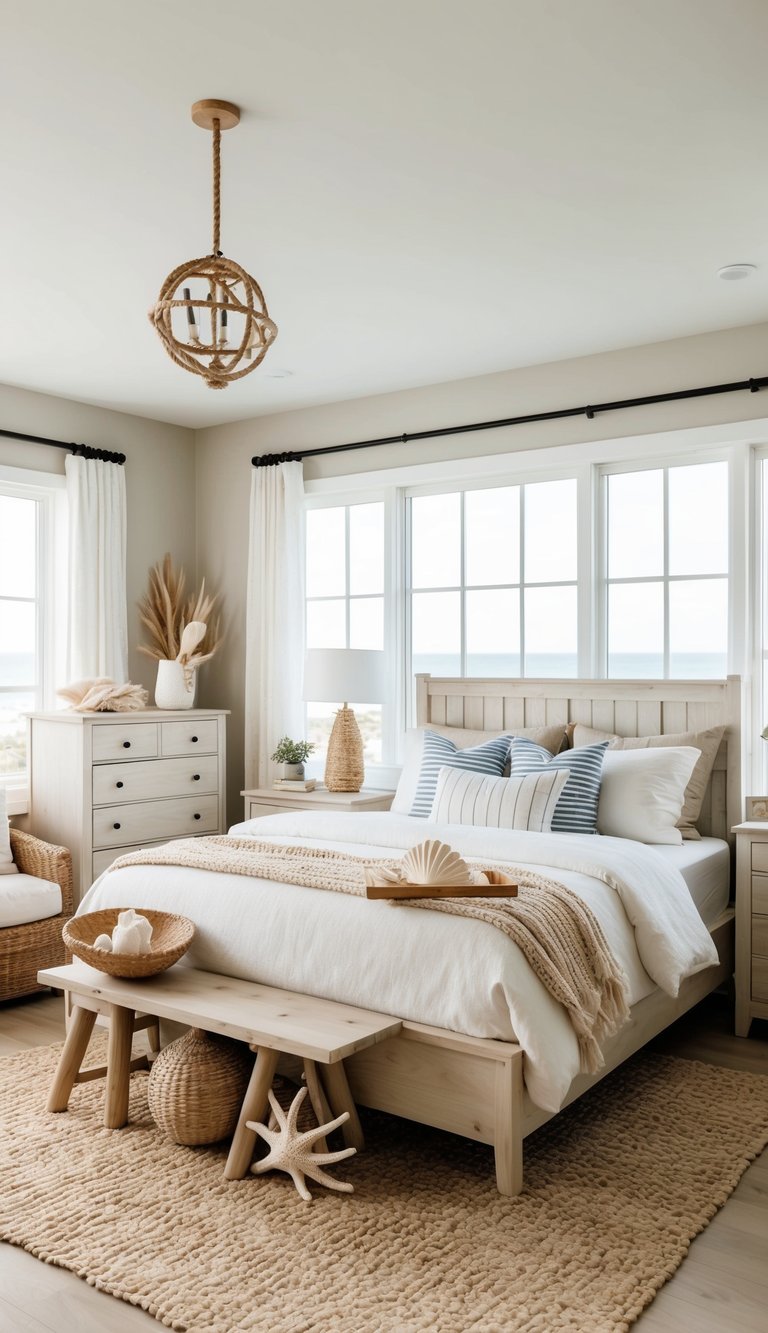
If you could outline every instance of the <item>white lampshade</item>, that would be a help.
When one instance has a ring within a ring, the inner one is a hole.
[[[387,691],[384,651],[345,649],[316,649],[305,652],[303,699],[316,702],[331,703],[380,703],[386,701]]]

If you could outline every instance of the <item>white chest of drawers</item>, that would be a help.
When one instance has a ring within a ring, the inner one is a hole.
[[[120,855],[135,848],[180,837],[226,831],[225,790],[226,710],[192,710],[175,712],[153,709],[128,714],[33,713],[29,718],[31,776],[29,825],[40,838],[69,847],[72,853],[76,899],[81,898],[94,879]]]

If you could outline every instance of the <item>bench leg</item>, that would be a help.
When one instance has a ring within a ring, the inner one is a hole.
[[[66,1038],[54,1079],[49,1094],[46,1109],[50,1112],[61,1112],[67,1109],[69,1098],[88,1046],[96,1017],[96,1013],[76,1005],[71,1009]]]
[[[356,1106],[351,1093],[342,1060],[322,1066],[322,1077],[330,1105],[335,1118],[345,1112],[349,1112],[349,1120],[341,1127],[345,1145],[349,1147],[354,1147],[359,1151],[364,1148],[364,1137]]]
[[[108,1043],[106,1092],[104,1114],[104,1123],[107,1128],[121,1128],[126,1124],[128,1117],[131,1053],[135,1011],[113,1004],[110,1008],[110,1018]]]
[[[268,1104],[268,1093],[271,1087],[277,1064],[279,1052],[259,1046],[256,1050],[256,1061],[240,1111],[236,1130],[232,1142],[224,1173],[227,1180],[239,1180],[245,1176],[251,1165],[257,1135],[245,1125],[248,1120],[263,1121]]]
[[[309,1093],[309,1097],[319,1126],[327,1124],[334,1118],[327,1101],[320,1078],[317,1062],[308,1058],[304,1058],[304,1077]],[[327,1141],[324,1137],[315,1141],[314,1151],[321,1152],[328,1151]]]
[[[147,1027],[146,1032],[149,1054],[151,1061],[160,1053],[161,1047],[159,1019],[155,1018],[153,1022]]]

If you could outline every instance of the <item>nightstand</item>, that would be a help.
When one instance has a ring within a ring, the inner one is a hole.
[[[747,1037],[753,1017],[768,1019],[768,822],[748,821],[733,828],[737,840],[736,901],[736,996],[735,1031],[737,1036]]]
[[[365,788],[358,792],[345,793],[331,792],[320,786],[311,791],[269,788],[244,790],[241,794],[244,798],[244,819],[250,819],[289,811],[306,810],[320,810],[344,812],[377,811],[389,811],[395,791]]]

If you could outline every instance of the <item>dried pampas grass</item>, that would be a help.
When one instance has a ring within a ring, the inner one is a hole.
[[[139,651],[156,660],[182,660],[182,636],[187,626],[194,622],[205,624],[205,634],[195,645],[194,656],[186,652],[184,665],[197,667],[211,658],[220,646],[223,637],[218,609],[219,596],[206,593],[204,579],[198,592],[185,599],[185,575],[183,570],[174,570],[170,554],[166,554],[163,560],[150,569],[148,591],[139,603],[140,621],[147,631],[150,642],[139,646]]]
[[[92,678],[70,683],[57,691],[58,695],[67,700],[72,710],[80,712],[101,711],[120,713],[141,710],[147,706],[148,696],[147,691],[140,686],[129,682],[118,685],[110,678]]]

